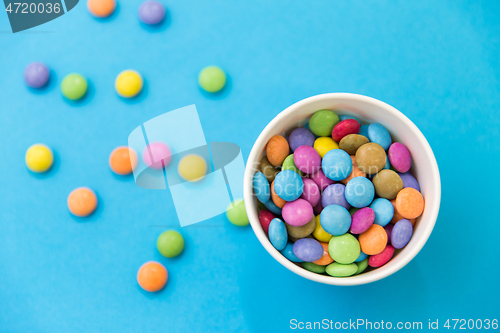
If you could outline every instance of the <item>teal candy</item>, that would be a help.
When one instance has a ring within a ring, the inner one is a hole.
[[[360,262],[364,260],[368,257],[368,255],[361,251],[359,256],[358,259],[355,260],[355,264],[356,263]]]
[[[288,238],[286,227],[283,221],[275,217],[270,223],[268,233],[270,241],[275,248],[280,251],[286,247]]]
[[[262,172],[257,172],[254,176],[253,181],[253,185],[254,191],[258,200],[262,203],[264,203],[264,204],[269,201],[270,197],[270,187],[269,183],[267,179]]]
[[[387,151],[387,150],[390,146],[392,143],[392,139],[390,134],[388,130],[382,125],[378,123],[373,123],[368,126],[368,137],[370,141],[378,144],[383,147],[383,149]]]
[[[394,215],[394,207],[390,201],[384,198],[377,198],[371,203],[369,207],[373,209],[375,213],[375,217],[374,224],[380,225],[384,227],[391,221]]]
[[[357,265],[353,263],[349,264],[340,264],[336,262],[334,262],[326,267],[326,273],[332,276],[337,277],[345,277],[353,275],[357,272],[358,268],[358,266]]]
[[[282,199],[286,201],[293,201],[299,198],[302,194],[304,185],[302,179],[298,173],[294,171],[290,170],[285,170],[278,173],[275,178],[274,183],[274,190],[277,195]]]
[[[296,257],[294,253],[293,252],[293,243],[289,242],[288,242],[283,250],[280,251],[287,259],[293,262],[297,262],[298,263],[303,262],[303,261]]]
[[[349,264],[354,262],[359,256],[361,251],[359,241],[352,235],[348,233],[340,236],[333,236],[329,243],[328,250],[330,255],[334,261],[343,264]]]

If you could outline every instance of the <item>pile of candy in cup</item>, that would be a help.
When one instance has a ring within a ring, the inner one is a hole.
[[[418,182],[411,173],[412,159],[409,149],[401,143],[392,141],[391,133],[382,125],[377,123],[362,125],[355,117],[344,115],[339,116],[331,110],[321,110],[312,115],[307,126],[294,129],[287,138],[280,135],[273,136],[266,145],[266,153],[260,161],[259,171],[254,175],[253,184],[255,195],[263,205],[259,205],[259,220],[272,245],[291,261],[311,272],[339,277],[348,277],[385,265],[394,257],[395,251],[404,248],[411,240],[416,219],[424,212],[424,201]]]

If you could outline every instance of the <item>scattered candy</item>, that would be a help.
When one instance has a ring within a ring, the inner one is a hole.
[[[54,161],[52,150],[47,146],[43,144],[35,144],[30,146],[26,152],[25,157],[25,161],[26,165],[30,171],[37,173],[41,173],[49,170],[53,164],[53,159]]]
[[[293,129],[288,138],[278,135],[271,137],[266,148],[266,155],[261,159],[260,170],[254,177],[254,188],[259,204],[259,221],[264,231],[268,233],[271,243],[290,261],[301,264],[303,268],[315,273],[341,277],[356,275],[383,266],[393,257],[395,249],[403,248],[411,239],[416,218],[423,213],[424,201],[417,181],[410,172],[412,163],[410,151],[401,143],[393,142],[390,134],[382,124],[362,124],[355,117],[342,115],[338,116],[331,110],[320,110],[311,117],[307,127]]]
[[[172,258],[177,256],[183,251],[184,247],[184,240],[181,234],[174,230],[164,231],[158,238],[157,241],[157,248],[160,253],[164,256],[168,258]]]
[[[67,75],[63,80],[61,84],[61,91],[64,97],[70,100],[77,100],[81,98],[86,94],[87,90],[87,82],[85,78],[81,75],[76,73],[72,73]]]
[[[26,67],[24,73],[24,79],[27,85],[32,88],[40,88],[44,86],[49,80],[50,72],[47,66],[42,63],[38,62],[33,62]]]
[[[89,188],[85,187],[81,187],[73,190],[69,195],[67,201],[68,208],[73,215],[80,217],[84,217],[88,216],[94,212],[97,206],[97,198],[95,193]]]
[[[227,207],[226,215],[228,219],[233,225],[240,226],[245,226],[249,224],[249,220],[246,211],[245,205],[243,200],[241,199],[237,199]]]
[[[138,14],[141,21],[146,24],[153,25],[159,24],[165,18],[166,10],[164,6],[161,2],[149,0],[142,3],[139,8]]]
[[[198,82],[202,89],[208,92],[213,93],[217,92],[223,89],[226,83],[226,75],[222,69],[216,66],[208,66],[203,69],[200,73],[198,78]],[[288,156],[288,151],[287,154]]]
[[[101,18],[107,17],[111,15],[114,11],[116,7],[116,3],[115,0],[88,0],[87,5],[87,7],[90,13],[96,17]]]
[[[172,154],[169,146],[162,142],[155,142],[148,145],[143,151],[142,156],[144,163],[148,166],[154,169],[162,169],[163,167],[167,167],[170,163],[172,158]]]
[[[137,153],[132,149],[126,146],[122,146],[114,149],[111,153],[109,159],[109,166],[113,172],[119,175],[126,175],[131,174],[136,167],[137,167],[138,161]]]
[[[168,273],[166,269],[163,265],[158,262],[151,261],[145,263],[139,268],[137,276],[137,281],[140,286],[145,290],[149,292],[156,292],[164,288],[167,282],[168,278]]]
[[[140,93],[143,87],[143,79],[141,75],[137,71],[133,70],[123,70],[117,77],[115,81],[115,88],[117,93],[122,97],[126,98],[130,98],[134,97]]]
[[[271,222],[269,226],[269,238],[271,243],[276,249],[280,251],[284,249],[287,243],[288,237],[287,230],[285,224],[278,218],[274,218]]]
[[[188,154],[181,159],[178,165],[178,172],[181,177],[186,181],[195,182],[199,181],[203,179],[207,172],[207,164],[204,158],[199,155],[195,154]]]

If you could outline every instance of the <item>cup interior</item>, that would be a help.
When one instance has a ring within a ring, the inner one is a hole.
[[[421,249],[431,234],[437,218],[440,204],[441,190],[439,171],[435,157],[429,144],[418,128],[403,114],[389,105],[378,100],[366,96],[343,93],[330,93],[311,97],[298,102],[278,114],[265,128],[259,136],[254,145],[249,156],[244,177],[244,196],[247,213],[253,229],[260,242],[273,257],[284,266],[295,273],[311,280],[327,284],[338,285],[356,285],[370,283],[391,275],[406,265]],[[394,142],[400,142],[407,146],[412,156],[412,166],[411,171],[418,181],[425,201],[424,212],[417,220],[412,238],[408,244],[401,250],[397,250],[393,259],[383,266],[355,276],[339,278],[313,273],[288,260],[277,250],[273,247],[261,226],[258,217],[257,200],[253,192],[252,183],[253,176],[258,170],[260,160],[265,154],[266,144],[273,135],[287,135],[295,128],[304,126],[315,112],[323,109],[333,110],[340,115],[352,115],[359,119],[362,125],[369,123],[379,123],[386,127],[390,132]]]

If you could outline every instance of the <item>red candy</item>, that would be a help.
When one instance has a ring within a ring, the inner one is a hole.
[[[344,137],[350,134],[358,134],[360,129],[360,124],[357,120],[353,119],[346,119],[336,124],[332,131],[332,139],[337,142],[338,142]]]
[[[388,262],[392,257],[394,255],[395,249],[392,245],[387,245],[384,250],[380,253],[376,255],[372,255],[369,259],[368,263],[370,267],[374,267],[374,268],[382,266]]]
[[[259,220],[262,227],[265,232],[268,233],[269,225],[271,221],[275,218],[275,215],[270,212],[271,211],[265,210],[261,210],[259,214]]]

